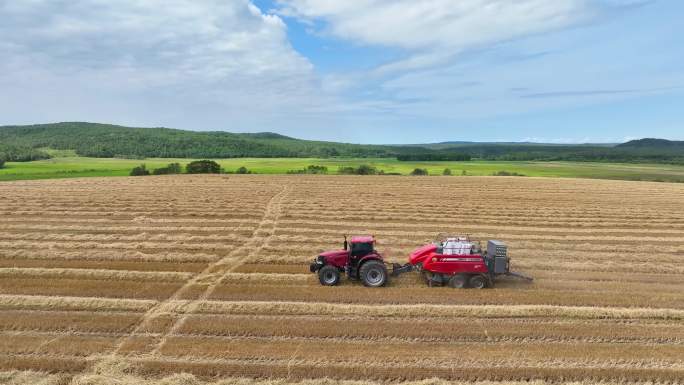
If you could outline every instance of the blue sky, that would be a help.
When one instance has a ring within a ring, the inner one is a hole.
[[[106,2],[101,0],[37,0],[30,2],[1,3],[0,52],[5,59],[0,66],[0,124],[21,124],[58,121],[93,121],[131,125],[242,132],[272,131],[301,138],[369,143],[411,143],[456,140],[566,142],[619,142],[640,137],[660,137],[684,140],[684,22],[684,3],[679,1],[597,0],[459,0],[358,0],[350,3],[321,0],[164,0]]]

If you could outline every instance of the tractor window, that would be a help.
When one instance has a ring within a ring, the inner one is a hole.
[[[373,244],[371,243],[352,243],[351,246],[351,252],[352,256],[364,256],[372,252],[373,250]]]

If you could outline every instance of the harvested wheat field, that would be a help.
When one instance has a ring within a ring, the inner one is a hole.
[[[404,382],[408,384],[684,383],[684,184],[503,177],[383,177],[222,175],[29,181],[0,183],[0,384],[315,384],[354,385]],[[441,232],[466,233],[477,239],[500,239],[508,243],[513,269],[536,277],[533,283],[504,278],[494,289],[466,290],[427,287],[414,272],[394,279],[387,288],[370,289],[346,280],[338,287],[321,287],[306,265],[322,250],[341,247],[342,234],[376,234],[379,249],[390,261],[405,262],[408,253]]]

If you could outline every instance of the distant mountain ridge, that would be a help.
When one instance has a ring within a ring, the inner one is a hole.
[[[618,145],[615,147],[626,148],[665,148],[669,149],[675,147],[680,147],[684,148],[684,141],[673,141],[664,139],[650,138],[643,138],[645,139],[632,140]]]

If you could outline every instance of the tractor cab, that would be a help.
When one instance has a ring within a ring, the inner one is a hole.
[[[360,264],[360,262],[365,260],[365,257],[375,253],[374,244],[375,244],[375,240],[373,236],[353,236],[350,241],[348,250],[349,252],[349,262],[347,268],[347,272],[350,277],[358,278],[358,271]],[[345,236],[345,243],[347,242]]]
[[[349,243],[350,258],[360,258],[372,253],[376,250],[374,248],[375,240],[373,236],[354,236]],[[345,236],[345,250],[348,249],[347,241]]]

